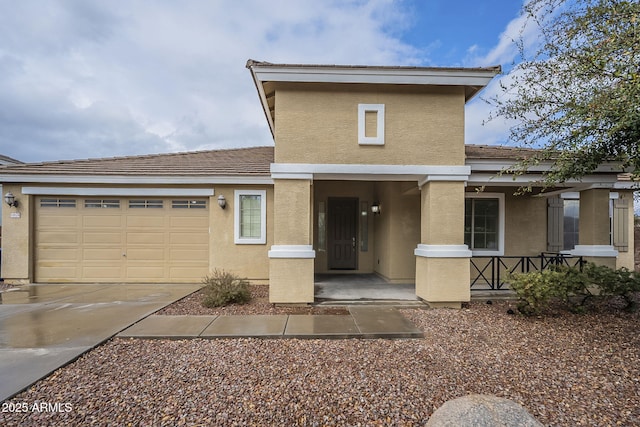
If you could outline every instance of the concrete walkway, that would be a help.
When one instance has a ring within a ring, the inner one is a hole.
[[[424,334],[394,308],[370,306],[348,306],[349,315],[247,315],[225,316],[177,316],[157,315],[149,316],[117,335],[123,338],[169,338],[174,339],[197,338],[310,338],[421,338]]]

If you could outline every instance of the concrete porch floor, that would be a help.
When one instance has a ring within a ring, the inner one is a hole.
[[[315,277],[315,298],[317,302],[354,301],[379,301],[383,300],[392,301],[397,301],[416,302],[420,301],[415,294],[415,283],[397,284],[392,284],[375,274],[317,274]]]
[[[376,274],[315,274],[315,299],[317,304],[342,304],[367,303],[378,304],[382,302],[397,305],[411,305],[425,303],[415,295],[415,283],[392,284]],[[471,288],[471,300],[491,300],[512,299],[516,298],[515,293],[507,289],[503,290],[477,289]]]

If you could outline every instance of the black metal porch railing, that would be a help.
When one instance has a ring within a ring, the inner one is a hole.
[[[518,273],[527,273],[533,271],[541,271],[547,269],[552,266],[559,266],[578,267],[581,271],[585,261],[581,256],[577,257],[559,253],[544,252],[537,256],[502,256],[472,257],[470,262],[471,266],[471,288],[479,290],[506,290],[505,281],[509,274]]]

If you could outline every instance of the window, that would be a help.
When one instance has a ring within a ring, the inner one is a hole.
[[[172,209],[206,209],[207,205],[205,200],[172,200]]]
[[[361,145],[384,145],[384,121],[385,108],[384,104],[358,104],[358,143]]]
[[[91,199],[87,199],[84,203],[84,208],[120,208],[120,200],[111,200]]]
[[[490,255],[503,255],[504,247],[504,194],[475,194],[466,196],[465,206],[464,241],[475,256]]]
[[[235,194],[234,212],[235,244],[266,244],[266,190],[236,190]]]
[[[568,199],[563,201],[563,250],[572,250],[578,244],[579,240],[579,200],[573,199]]]
[[[548,198],[548,243],[547,250],[553,252],[574,250],[579,243],[580,192],[566,192],[559,196]],[[628,252],[629,230],[629,200],[615,192],[611,192],[609,198],[609,231],[610,243],[617,250],[621,252]]]
[[[163,201],[161,200],[130,200],[129,203],[129,208],[163,208]]]
[[[69,199],[47,198],[41,198],[40,201],[40,207],[49,207],[72,208],[76,208],[76,199]]]

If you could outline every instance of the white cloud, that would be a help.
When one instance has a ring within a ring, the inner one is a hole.
[[[507,86],[513,77],[512,67],[521,60],[521,53],[516,42],[518,42],[524,50],[525,54],[529,55],[537,49],[541,41],[539,28],[523,15],[519,15],[509,22],[505,29],[500,35],[495,46],[484,55],[478,55],[478,49],[469,50],[465,62],[467,66],[484,66],[501,65],[505,74],[495,77],[480,95],[466,106],[466,119],[465,124],[466,142],[470,144],[506,144],[513,143],[508,140],[510,128],[515,124],[500,117],[488,120],[494,107],[484,101],[499,95],[503,100],[510,95],[504,93],[501,86],[501,82]]]
[[[398,34],[409,22],[397,3],[389,0],[317,1],[271,1],[213,2],[204,0],[185,2],[154,1],[106,2],[95,0],[36,1],[0,2],[0,139],[0,153],[25,161],[108,156],[237,146],[264,145],[272,142],[251,78],[244,66],[248,58],[278,62],[369,64],[418,64],[420,51],[400,41]]]

